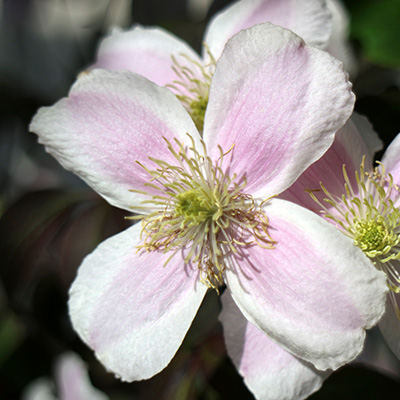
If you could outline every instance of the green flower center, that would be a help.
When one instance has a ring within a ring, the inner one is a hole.
[[[381,216],[377,216],[375,220],[355,220],[353,227],[353,238],[355,245],[362,249],[368,257],[373,258],[388,253],[392,247],[398,244],[399,240],[399,235],[393,232],[388,225],[385,219]]]
[[[356,184],[352,184],[347,174],[345,166],[343,166],[344,186],[343,194],[340,196],[330,193],[321,182],[321,190],[308,190],[311,196],[320,207],[323,215],[348,237],[369,257],[377,269],[382,271],[386,274],[389,290],[389,296],[400,321],[400,309],[398,305],[400,299],[398,295],[400,291],[400,272],[398,268],[398,260],[400,260],[400,211],[399,207],[400,197],[400,189],[394,182],[391,174],[385,174],[385,167],[381,164],[369,173],[364,170],[364,158],[359,170],[355,172]],[[318,198],[322,193],[326,196],[322,201]]]
[[[203,130],[205,114],[208,103],[208,92],[206,96],[200,96],[196,99],[192,101],[189,105],[190,110],[190,114],[197,128],[201,131]]]
[[[175,210],[175,215],[178,217],[183,216],[183,224],[192,225],[198,225],[204,222],[211,220],[218,211],[218,208],[215,204],[215,199],[211,198],[209,193],[197,189],[192,189],[177,195],[177,202]]]

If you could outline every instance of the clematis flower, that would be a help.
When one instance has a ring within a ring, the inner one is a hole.
[[[376,269],[385,273],[389,290],[386,311],[379,325],[384,337],[392,350],[400,359],[400,244],[400,135],[398,135],[387,149],[377,167],[373,169],[370,147],[365,144],[356,126],[350,121],[337,135],[333,145],[323,157],[309,168],[289,190],[282,194],[282,198],[296,202],[321,214],[341,232],[356,246],[361,249]],[[364,122],[362,129],[369,130]],[[309,193],[303,192],[306,187]],[[307,200],[306,194],[311,194]]]
[[[126,381],[149,378],[164,368],[178,349],[208,289],[226,287],[239,309],[248,320],[286,350],[322,369],[334,369],[355,358],[362,348],[366,329],[377,323],[383,312],[387,290],[384,275],[373,267],[363,253],[327,222],[315,214],[292,203],[274,197],[288,188],[307,167],[321,157],[331,144],[335,133],[350,116],[354,100],[349,83],[340,63],[326,53],[307,45],[290,31],[268,24],[262,24],[240,32],[228,41],[213,73],[202,135],[198,131],[190,115],[171,91],[129,71],[94,70],[81,75],[67,98],[50,107],[40,109],[30,127],[47,149],[66,168],[74,171],[113,205],[139,214],[142,222],[107,240],[84,259],[70,293],[70,315],[75,329],[107,368]]]
[[[175,36],[159,28],[147,28],[136,26],[127,31],[115,30],[101,42],[94,67],[115,70],[129,70],[140,74],[161,86],[166,86],[176,94],[192,117],[198,129],[202,131],[204,123],[204,116],[209,96],[209,89],[216,62],[220,56],[228,39],[241,30],[263,22],[269,22],[291,30],[303,38],[307,44],[331,51],[339,59],[343,53],[343,59],[350,68],[350,53],[345,43],[347,22],[344,17],[345,13],[334,0],[325,1],[317,0],[241,0],[228,7],[214,17],[206,29],[203,49],[201,57],[184,42]]]
[[[55,373],[56,387],[58,396],[55,397],[53,383],[49,380],[44,378],[40,378],[28,385],[22,396],[22,400],[56,400],[57,398],[61,400],[108,400],[108,396],[102,392],[93,387],[89,379],[85,365],[79,356],[74,353],[64,353],[58,357],[55,366]]]

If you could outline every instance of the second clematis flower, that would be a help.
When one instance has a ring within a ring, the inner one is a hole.
[[[206,28],[201,57],[188,44],[172,34],[158,27],[144,27],[137,25],[126,31],[115,29],[100,43],[94,68],[102,68],[112,70],[127,70],[138,73],[161,86],[166,86],[175,93],[191,116],[200,132],[203,130],[205,110],[208,102],[210,86],[216,63],[220,56],[228,39],[241,30],[262,23],[269,22],[290,30],[302,37],[306,43],[329,52],[337,58],[344,62],[347,70],[354,70],[351,54],[346,44],[347,35],[346,28],[348,23],[339,2],[332,0],[241,0],[232,3],[214,16]]]
[[[383,335],[392,351],[400,358],[400,214],[400,134],[396,137],[387,149],[375,169],[372,165],[372,153],[379,148],[374,144],[372,128],[356,114],[337,134],[333,145],[323,157],[302,174],[298,180],[281,197],[290,200],[321,214],[344,234],[356,246],[362,250],[376,269],[385,272],[389,290],[386,311],[379,325]]]
[[[172,92],[132,72],[96,70],[82,74],[67,97],[51,107],[40,109],[30,125],[49,152],[66,168],[75,172],[113,205],[139,214],[141,222],[104,242],[84,259],[70,293],[70,315],[75,329],[107,368],[126,381],[149,378],[163,369],[177,351],[208,289],[226,287],[238,307],[246,318],[286,350],[322,369],[335,368],[355,358],[362,348],[366,329],[377,323],[384,311],[386,288],[384,274],[374,269],[362,252],[328,223],[313,213],[292,203],[274,197],[286,189],[330,147],[336,131],[347,121],[353,107],[354,97],[342,65],[328,54],[308,46],[292,32],[269,24],[262,24],[240,32],[228,41],[213,73],[202,135],[198,131],[190,115]]]

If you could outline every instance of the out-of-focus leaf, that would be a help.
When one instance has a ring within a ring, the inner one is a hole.
[[[5,314],[0,321],[0,366],[6,360],[21,343],[24,337],[24,328],[16,316],[11,313]]]
[[[352,21],[352,36],[359,41],[365,58],[374,63],[383,66],[395,68],[400,68],[400,0],[366,0],[350,2]]]

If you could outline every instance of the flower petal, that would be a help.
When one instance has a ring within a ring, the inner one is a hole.
[[[354,96],[351,92],[351,86],[341,64],[326,53],[304,45],[303,41],[291,32],[269,24],[262,24],[241,32],[229,40],[221,57],[217,64],[210,91],[209,101],[205,117],[204,138],[210,149],[219,143],[225,151],[235,144],[233,151],[231,169],[240,176],[246,173],[248,185],[246,190],[255,196],[266,197],[278,194],[290,186],[307,167],[323,155],[332,143],[336,132],[340,129],[349,117],[353,108]],[[219,153],[215,150],[214,157],[219,157]]]
[[[339,0],[325,0],[332,17],[332,32],[328,46],[324,49],[332,55],[344,63],[345,69],[349,72],[352,77],[357,73],[357,66],[355,58],[349,42],[349,33],[350,19],[344,5]]]
[[[375,153],[383,149],[383,144],[379,136],[375,131],[372,125],[366,117],[354,112],[351,117],[351,120],[357,128],[359,134],[362,138],[367,148],[368,153],[365,153],[366,155],[369,154],[371,162],[374,159]]]
[[[331,19],[331,15],[324,2],[317,0],[242,0],[234,3],[215,16],[209,25],[205,37],[205,42],[216,59],[219,58],[227,41],[235,34],[242,30],[261,23],[269,22],[274,24],[291,30],[300,36],[309,44],[319,47],[325,47],[331,35],[332,28]]]
[[[393,304],[388,296],[386,311],[383,317],[379,323],[380,329],[385,340],[389,347],[399,360],[400,358],[400,321],[397,315]],[[400,301],[400,296],[398,293],[397,296],[398,305]]]
[[[137,73],[145,77],[161,86],[172,83],[177,77],[173,69],[172,56],[176,57],[182,65],[190,65],[186,58],[181,56],[184,54],[195,61],[200,62],[200,57],[186,43],[175,36],[160,28],[145,28],[140,26],[136,26],[128,31],[123,31],[115,29],[101,42],[97,56],[97,60],[93,67],[111,70],[129,70]]]
[[[91,385],[84,362],[74,353],[64,353],[57,359],[56,368],[56,375],[59,398],[62,400],[107,400],[108,396],[95,388]]]
[[[316,370],[313,366],[295,357],[273,342],[267,335],[245,319],[237,307],[229,294],[225,292],[222,296],[223,307],[220,317],[224,330],[224,336],[228,353],[239,372],[244,378],[244,382],[252,392],[257,400],[299,400],[304,399],[319,389],[329,373]]]
[[[259,246],[253,246],[232,260],[232,266],[226,270],[226,281],[233,298],[247,319],[265,332],[276,342],[295,355],[314,364],[319,370],[335,369],[355,358],[362,349],[365,335],[364,329],[373,326],[383,314],[387,289],[385,275],[375,269],[369,259],[346,237],[327,222],[313,213],[292,203],[274,198],[264,208],[270,222],[270,233],[277,246],[271,250],[264,249]]]
[[[175,136],[184,143],[190,143],[186,133],[190,133],[196,140],[200,138],[190,117],[176,98],[169,90],[159,87],[141,76],[125,71],[114,72],[102,70],[95,70],[81,75],[72,88],[69,97],[61,100],[53,106],[41,108],[35,116],[29,129],[39,135],[39,141],[45,145],[47,150],[67,169],[77,174],[113,205],[127,209],[143,200],[143,196],[129,192],[129,189],[144,189],[143,185],[150,180],[148,173],[135,162],[139,161],[149,167],[149,155],[171,163],[174,159],[162,137],[172,141]]]
[[[198,269],[185,267],[180,253],[174,256],[167,265],[163,266],[170,255],[154,252],[137,252],[136,247],[139,243],[140,223],[127,230],[103,242],[94,252],[85,258],[70,292],[70,314],[74,328],[88,345],[95,350],[96,355],[107,368],[125,381],[130,381],[150,378],[167,366],[179,347],[208,288],[198,282]]]
[[[49,379],[45,378],[39,378],[29,384],[24,390],[21,396],[21,400],[57,400],[54,394],[54,384]]]
[[[279,197],[283,199],[288,200],[314,211],[320,211],[320,208],[307,191],[311,189],[318,200],[328,206],[323,200],[327,196],[321,189],[320,182],[325,186],[330,193],[340,197],[345,191],[345,182],[343,174],[343,165],[345,165],[348,177],[354,188],[357,187],[355,176],[355,171],[359,171],[363,156],[365,156],[365,164],[368,169],[372,162],[367,146],[360,134],[354,121],[356,120],[358,124],[368,124],[363,118],[353,114],[350,120],[336,133],[334,142],[325,154],[308,168],[286,191],[282,193]],[[367,129],[363,132],[369,132]]]
[[[393,177],[396,184],[400,185],[400,134],[398,134],[386,150],[382,159],[382,163],[385,167],[387,172],[391,173]]]

